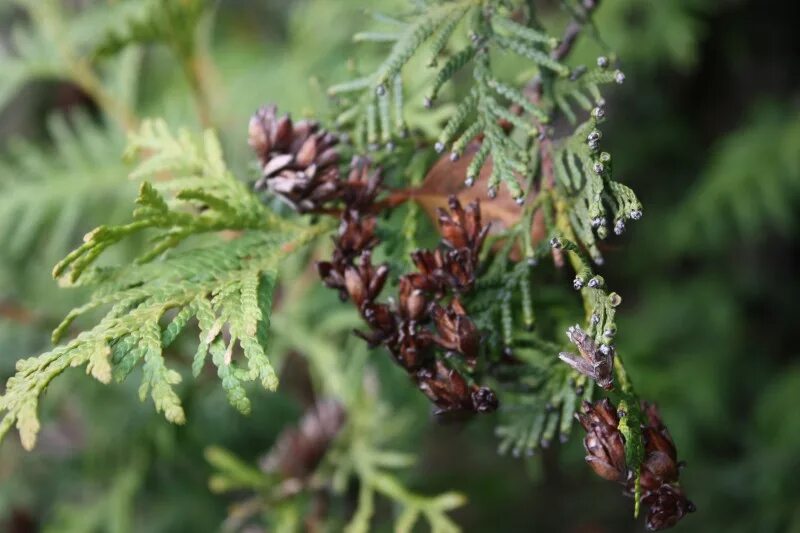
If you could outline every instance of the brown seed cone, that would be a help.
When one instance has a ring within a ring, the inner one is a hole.
[[[429,309],[430,314],[438,333],[433,339],[436,344],[446,350],[457,352],[461,354],[470,366],[475,366],[479,350],[480,336],[477,328],[468,316],[459,299],[455,297],[447,307],[432,304]]]
[[[381,265],[376,268],[371,262],[371,253],[368,251],[364,251],[361,256],[358,266],[349,265],[345,267],[344,276],[345,287],[349,296],[359,309],[363,307],[365,303],[372,303],[380,293],[386,281],[389,271],[388,265]]]
[[[438,208],[437,213],[444,243],[452,249],[467,250],[472,253],[472,261],[477,262],[477,257],[490,226],[482,226],[480,207],[478,200],[469,204],[465,210],[455,196],[450,196],[448,200],[449,212]]]
[[[348,210],[343,213],[337,237],[334,239],[335,247],[331,261],[321,261],[316,264],[318,273],[326,286],[338,290],[343,301],[347,300],[349,290],[346,285],[347,270],[353,267],[354,260],[358,257],[368,253],[376,245],[378,241],[374,233],[376,221],[374,217],[362,217],[356,212]],[[388,271],[383,274],[384,279]],[[357,303],[360,308],[361,303]]]
[[[642,502],[649,507],[646,518],[646,526],[649,530],[654,531],[670,528],[677,524],[686,514],[694,512],[696,508],[694,504],[686,498],[681,488],[675,485],[667,484],[663,484],[657,490],[642,498]]]
[[[624,482],[627,478],[627,469],[625,455],[624,438],[618,429],[619,419],[611,402],[606,398],[592,404],[584,400],[580,414],[576,412],[576,418],[587,432],[584,442],[584,446],[587,453],[586,460],[594,471],[603,478],[611,481]]]
[[[338,163],[339,155],[336,146],[340,140],[337,136],[320,128],[318,123],[305,120],[294,123],[288,115],[278,117],[276,106],[270,105],[260,109],[251,117],[248,130],[248,141],[258,157],[261,165],[261,177],[255,184],[256,190],[269,190],[278,195],[299,212],[315,211],[338,196],[340,187]]]
[[[694,512],[695,506],[687,498],[678,484],[678,465],[675,446],[654,405],[642,401],[641,408],[647,423],[642,427],[645,449],[645,457],[640,469],[641,503],[648,507],[646,523],[649,530],[658,530],[672,527],[687,513]],[[619,417],[612,403],[607,398],[593,403],[584,402],[580,413],[575,416],[587,432],[584,443],[587,454],[586,460],[595,472],[603,478],[625,484],[627,494],[633,496],[635,492],[635,478],[626,466],[624,439],[618,429]]]
[[[679,467],[676,448],[668,431],[661,418],[657,406],[642,401],[641,408],[648,424],[642,427],[645,447],[645,458],[642,465],[640,482],[644,497],[650,492],[658,491],[663,484],[678,483]]]
[[[261,469],[267,472],[277,472],[286,480],[292,479],[304,482],[310,477],[320,463],[332,442],[344,424],[346,418],[346,414],[341,404],[334,400],[324,400],[317,403],[306,412],[297,426],[286,429],[281,433],[271,450],[261,461]]]
[[[382,181],[382,175],[379,169],[371,168],[369,159],[364,157],[355,156],[350,163],[350,169],[346,182],[341,188],[341,199],[349,210],[364,213],[372,212],[376,198],[379,192]]]
[[[469,386],[464,378],[457,370],[449,368],[441,361],[437,361],[429,368],[424,368],[417,371],[415,378],[420,389],[437,407],[436,414],[441,414],[459,412],[476,412],[485,413],[495,411],[498,406],[498,401],[494,392],[487,387]]]

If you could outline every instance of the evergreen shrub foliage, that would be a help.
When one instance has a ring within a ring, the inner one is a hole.
[[[628,156],[622,147],[612,157],[609,123],[626,113],[626,52],[635,66],[645,55],[620,27],[631,1],[423,0],[387,3],[332,31],[330,50],[321,36],[301,40],[260,75],[260,53],[240,44],[213,44],[224,7],[202,1],[14,2],[9,44],[1,52],[0,106],[7,107],[31,81],[49,80],[77,90],[88,109],[76,104],[47,118],[48,143],[10,141],[0,157],[0,279],[19,279],[19,288],[0,299],[2,317],[20,325],[8,333],[0,326],[0,347],[14,346],[5,336],[15,336],[25,349],[41,354],[19,359],[0,396],[0,440],[15,427],[26,451],[47,440],[48,406],[66,393],[58,388],[62,380],[85,396],[111,395],[66,371],[76,367],[101,383],[134,383],[140,399],[192,435],[214,433],[206,426],[208,404],[226,396],[229,405],[249,417],[235,425],[265,424],[249,460],[227,450],[241,430],[220,425],[220,435],[203,439],[212,493],[234,493],[224,529],[371,531],[387,520],[396,531],[412,531],[419,522],[440,533],[461,530],[452,511],[470,505],[458,485],[437,494],[411,467],[419,454],[419,420],[431,403],[435,423],[493,429],[495,444],[482,447],[515,460],[550,452],[581,433],[586,462],[598,476],[620,484],[651,531],[674,526],[695,509],[678,478],[683,464],[648,388],[659,371],[635,357],[629,373],[624,339],[631,319],[616,320],[626,305],[613,283],[619,239],[645,209],[618,170]],[[792,140],[799,138],[798,120],[775,105],[757,107],[744,127],[719,142],[703,175],[663,232],[677,255],[724,247],[730,238],[752,239],[773,228],[791,235],[800,166]],[[52,526],[79,531],[131,526],[134,495],[146,482],[147,466],[163,439],[143,429],[132,439],[141,450],[133,464],[116,468],[112,490],[96,499],[90,513],[63,506]],[[692,63],[698,28],[689,23],[678,36],[662,27],[692,19],[684,3],[653,7],[647,19],[646,52],[686,70]],[[41,271],[26,266],[60,257],[51,274],[73,297],[56,297],[42,310],[26,311]],[[312,15],[348,9],[325,1],[297,7],[290,31],[305,32]],[[307,54],[315,68],[306,87],[291,54]],[[287,389],[306,409],[296,417],[285,415]],[[52,326],[52,347],[24,339]],[[346,46],[332,34],[356,31]],[[267,101],[302,112],[289,117]],[[95,406],[87,407],[87,424],[95,422]]]

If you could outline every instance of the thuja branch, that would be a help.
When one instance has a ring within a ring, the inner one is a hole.
[[[143,183],[131,224],[103,226],[87,234],[86,242],[55,267],[55,275],[68,277],[70,283],[93,287],[92,299],[69,313],[52,335],[56,343],[76,319],[99,309],[106,310],[99,322],[46,354],[20,361],[0,400],[0,438],[16,423],[25,448],[33,447],[39,428],[37,413],[39,398],[51,381],[69,367],[82,366],[100,382],[123,381],[140,363],[143,370],[140,398],[152,397],[156,408],[171,422],[183,423],[186,417],[174,386],[182,380],[181,374],[167,366],[163,352],[196,317],[200,332],[197,351],[191,365],[196,377],[210,358],[232,405],[245,414],[251,409],[244,385],[252,380],[273,391],[279,381],[266,352],[267,329],[278,269],[284,258],[331,229],[331,224],[300,224],[283,220],[268,209],[226,168],[218,139],[212,130],[206,132],[201,143],[184,131],[173,135],[162,121],[145,122],[140,131],[130,137],[129,153],[143,158],[131,174],[138,178],[157,178],[169,173],[176,177],[156,184]],[[153,236],[148,249],[131,265],[98,268],[94,263],[107,248],[145,230]],[[179,253],[171,250],[194,235],[222,230],[242,232],[238,238],[216,245],[187,247]]]

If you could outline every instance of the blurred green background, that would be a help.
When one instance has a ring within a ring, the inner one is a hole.
[[[608,254],[604,277],[625,299],[619,315],[618,346],[640,391],[659,404],[687,467],[681,481],[700,510],[679,524],[678,531],[800,532],[800,371],[797,303],[800,299],[800,42],[797,32],[800,10],[794,2],[747,0],[605,0],[597,12],[596,25],[620,58],[628,81],[610,94],[605,140],[615,159],[615,172],[639,194],[646,214]],[[254,391],[254,413],[248,419],[233,413],[212,378],[183,390],[189,423],[174,428],[136,398],[134,382],[106,388],[76,372],[55,383],[44,402],[46,420],[38,449],[26,454],[12,438],[0,446],[0,531],[215,531],[232,499],[211,494],[206,484],[211,470],[201,454],[208,445],[220,445],[251,461],[268,449],[281,427],[303,410],[291,391],[270,395]],[[5,91],[0,115],[0,152],[22,155],[23,166],[0,155],[0,375],[5,382],[17,360],[47,346],[49,330],[81,295],[57,290],[48,273],[55,260],[98,222],[124,220],[135,191],[119,161],[120,137],[87,119],[82,127],[94,133],[78,168],[60,112],[93,108],[91,101],[71,84],[43,80]],[[244,141],[247,117],[258,105],[272,100],[295,115],[328,116],[323,86],[346,78],[348,71],[381,55],[380,47],[352,45],[349,37],[371,23],[362,9],[377,4],[368,0],[229,1],[218,3],[211,48],[225,105],[216,111],[232,167],[247,175],[249,155]],[[461,429],[421,423],[407,439],[423,451],[411,483],[423,490],[462,490],[470,503],[453,515],[466,531],[531,531],[614,532],[643,530],[617,488],[595,477],[583,464],[580,438],[528,460],[496,456],[491,422],[483,420]],[[146,54],[136,104],[146,114],[162,114],[175,124],[195,120],[185,85],[165,52],[154,48]],[[589,41],[581,41],[571,63],[591,62],[599,52]],[[1,10],[3,40],[20,13],[6,5]],[[13,75],[8,57],[0,56],[0,78]],[[425,421],[427,405],[413,397],[413,408]],[[395,0],[380,5],[387,12],[403,3]]]

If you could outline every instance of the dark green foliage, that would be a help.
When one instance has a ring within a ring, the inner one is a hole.
[[[800,158],[795,141],[800,133],[800,119],[793,112],[774,105],[763,105],[755,109],[749,122],[714,147],[706,176],[692,189],[678,213],[678,221],[673,228],[675,246],[682,248],[705,246],[719,247],[736,238],[755,239],[772,228],[788,235],[797,223],[796,214],[800,197]]]

